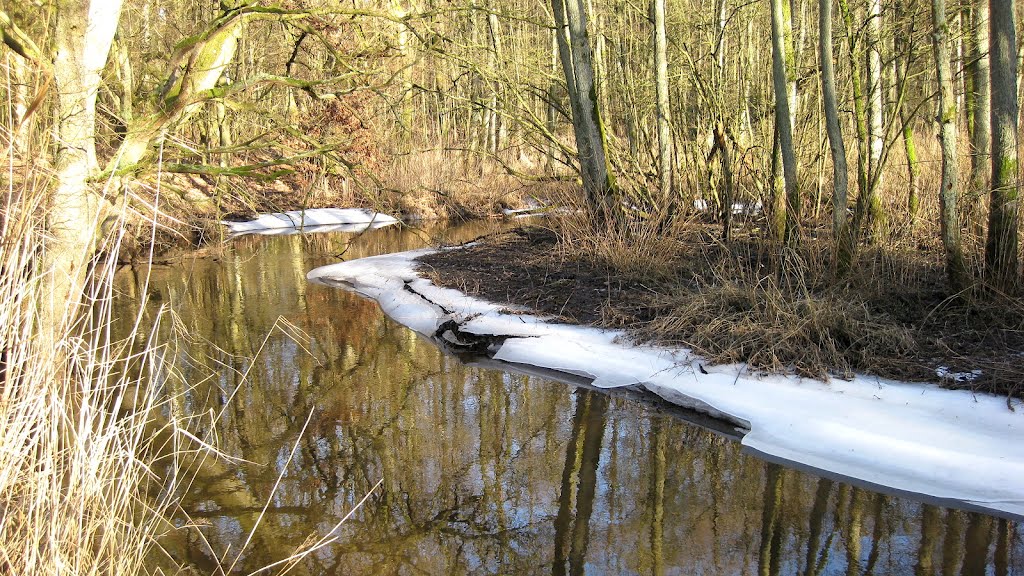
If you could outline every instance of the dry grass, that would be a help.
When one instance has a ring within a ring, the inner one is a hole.
[[[629,329],[637,339],[690,348],[714,362],[745,362],[755,371],[794,372],[811,377],[848,376],[855,372],[915,381],[939,381],[944,385],[1021,397],[1024,392],[1020,353],[1024,348],[1024,303],[1019,296],[994,294],[981,290],[952,294],[945,277],[934,201],[923,197],[918,222],[899,215],[902,199],[888,197],[892,215],[874,241],[861,245],[851,273],[836,273],[826,212],[820,221],[807,221],[798,250],[784,249],[767,238],[763,216],[737,221],[731,243],[721,242],[721,227],[702,214],[661,226],[639,221],[611,224],[594,217],[576,195],[559,198],[565,214],[548,222],[552,232],[525,231],[507,234],[484,245],[425,259],[426,271],[443,284],[461,286],[492,299],[522,305],[568,320]],[[982,377],[971,380],[939,379],[940,366],[953,373],[980,370]],[[968,259],[980,273],[978,256]]]
[[[394,204],[395,211],[404,216],[415,219],[465,219],[486,217],[501,213],[501,209],[522,207],[527,196],[527,185],[519,179],[508,174],[501,164],[493,159],[456,151],[428,150],[396,156],[380,177],[380,182],[385,194]],[[536,188],[531,186],[529,193],[537,193]]]
[[[166,349],[152,340],[152,333],[134,334],[123,342],[111,339],[111,282],[115,257],[105,256],[94,263],[84,306],[65,305],[65,320],[70,329],[45,348],[38,346],[42,287],[45,280],[33,266],[39,251],[45,249],[41,204],[49,178],[43,173],[32,173],[15,188],[11,174],[3,204],[0,291],[0,347],[3,357],[0,391],[0,564],[3,572],[14,574],[140,574],[155,550],[155,537],[168,527],[164,519],[178,492],[174,465],[160,460],[173,429],[160,422],[163,381],[171,375],[164,361]],[[122,236],[115,234],[107,239],[107,254],[114,254]],[[131,344],[136,337],[146,344],[134,351]]]
[[[719,362],[746,362],[755,370],[796,373],[820,378],[830,374],[847,377],[856,371],[921,378],[926,376],[912,360],[917,343],[911,329],[896,322],[870,303],[862,285],[857,289],[832,284],[822,276],[822,269],[804,259],[812,251],[787,255],[791,262],[785,273],[774,255],[759,250],[755,243],[739,242],[726,246],[693,238],[684,277],[669,290],[661,289],[650,304],[657,311],[656,318],[636,332],[640,337],[670,344],[685,346]]]
[[[916,135],[922,170],[918,179],[920,208],[914,220],[907,213],[908,182],[901,143],[897,142],[878,192],[888,216],[860,248],[851,274],[837,274],[833,264],[827,205],[816,220],[806,216],[799,251],[784,250],[767,238],[764,219],[758,216],[735,223],[734,240],[727,245],[720,241],[720,227],[703,214],[668,226],[634,222],[612,226],[592,218],[577,197],[562,198],[569,214],[554,226],[559,236],[558,248],[564,261],[586,260],[622,284],[639,282],[649,290],[637,293],[643,303],[608,302],[601,316],[611,325],[633,325],[639,338],[689,347],[719,362],[748,362],[755,370],[792,371],[818,377],[828,374],[847,376],[856,371],[917,380],[937,380],[936,367],[945,366],[957,371],[982,370],[983,378],[970,382],[947,381],[943,384],[1021,395],[1024,372],[1018,357],[1024,346],[1024,303],[1019,294],[994,294],[984,289],[952,294],[945,279],[938,221],[939,150],[934,138],[922,132]],[[980,280],[983,266],[984,229],[968,221],[969,177],[969,156],[964,152],[961,163],[963,241],[967,263]],[[981,214],[988,213],[982,197]]]
[[[885,314],[873,309],[863,291],[869,289],[888,259],[864,261],[872,270],[855,289],[834,280],[827,246],[807,235],[800,253],[787,253],[788,266],[781,266],[783,252],[750,230],[740,230],[729,245],[718,240],[719,230],[692,219],[661,228],[637,221],[621,226],[595,222],[587,210],[577,209],[556,223],[563,260],[588,259],[619,282],[638,283],[648,288],[642,303],[609,301],[601,315],[607,325],[626,324],[639,339],[689,348],[719,363],[747,362],[754,370],[794,372],[814,377],[836,374],[849,377],[854,371],[892,372],[894,360],[911,356],[916,344],[909,330],[879,317]],[[918,367],[908,363],[899,372],[920,377]],[[643,310],[639,318],[633,310]]]
[[[37,260],[46,247],[43,202],[53,177],[40,168],[18,175],[7,172],[7,189],[0,206],[0,430],[0,573],[29,575],[152,574],[190,570],[161,546],[163,535],[191,527],[182,505],[192,478],[207,458],[220,458],[212,437],[194,435],[188,430],[215,430],[215,414],[188,414],[179,407],[190,386],[170,362],[180,356],[178,337],[186,337],[168,309],[144,312],[145,302],[136,310],[131,330],[115,337],[115,321],[123,326],[125,310],[112,307],[114,273],[129,224],[123,219],[111,226],[90,269],[82,302],[59,303],[67,330],[51,338],[40,323],[45,314],[46,277],[37,271]],[[285,571],[309,554],[335,541],[327,537],[312,540],[292,556],[267,567],[268,573]],[[230,566],[220,566],[220,573],[231,572]]]

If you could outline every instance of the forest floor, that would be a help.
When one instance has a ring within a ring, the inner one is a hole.
[[[607,250],[590,250],[563,233],[540,227],[528,227],[488,236],[458,250],[445,250],[420,258],[422,272],[437,284],[489,300],[524,307],[560,321],[625,330],[636,341],[691,349],[713,363],[746,362],[753,369],[768,372],[794,372],[808,377],[850,377],[854,372],[907,381],[937,382],[947,387],[994,393],[1024,399],[1024,301],[1006,296],[948,295],[940,264],[925,258],[890,253],[879,247],[860,256],[858,273],[836,277],[827,264],[827,242],[805,238],[799,256],[798,272],[780,273],[777,251],[759,237],[738,235],[727,245],[718,240],[718,232],[705,224],[693,223],[660,247],[641,249],[624,259]]]

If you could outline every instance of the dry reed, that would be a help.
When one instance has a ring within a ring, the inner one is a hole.
[[[91,263],[82,300],[61,304],[67,329],[45,348],[40,347],[44,301],[46,276],[37,269],[40,252],[47,249],[42,205],[53,177],[33,167],[19,177],[9,170],[6,195],[0,201],[0,427],[0,572],[27,575],[142,574],[189,571],[161,544],[163,535],[192,527],[182,504],[194,476],[207,458],[227,458],[215,448],[217,414],[188,414],[179,407],[189,387],[172,362],[182,355],[188,336],[165,306],[154,312],[145,300],[126,320],[124,307],[114,310],[114,275],[128,230],[137,230],[139,223],[125,211],[109,230]],[[331,544],[335,538],[311,538],[306,547],[260,571],[287,571],[308,554]],[[156,215],[151,219],[150,247],[157,232]],[[294,338],[288,324],[273,327]],[[231,572],[231,567],[218,566],[218,573]],[[210,430],[203,436],[189,430]]]
[[[162,413],[162,383],[171,375],[165,360],[167,349],[154,341],[159,319],[151,332],[130,334],[126,340],[112,338],[112,280],[120,234],[105,238],[102,255],[93,264],[82,306],[70,302],[63,309],[68,330],[44,349],[38,346],[44,277],[35,267],[40,251],[47,249],[41,209],[49,179],[43,172],[31,171],[17,183],[11,170],[2,210],[2,251],[0,255],[0,349],[3,353],[0,380],[0,529],[0,565],[6,574],[142,574],[155,549],[156,536],[168,527],[164,519],[178,492],[174,464],[160,461],[174,427],[158,415]]]

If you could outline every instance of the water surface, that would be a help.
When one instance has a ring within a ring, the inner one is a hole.
[[[148,289],[142,271],[125,270],[120,279],[126,316],[145,291],[151,308],[169,304],[179,319],[177,368],[189,385],[178,388],[172,408],[183,415],[222,414],[213,431],[222,449],[243,463],[206,459],[184,503],[194,527],[167,537],[167,551],[203,573],[215,573],[218,563],[244,575],[292,554],[301,544],[324,537],[382,479],[367,501],[333,533],[339,540],[301,560],[290,574],[915,574],[1024,574],[1024,546],[1018,522],[871,491],[765,461],[744,452],[728,435],[688,422],[678,410],[637,394],[596,392],[584,386],[466,364],[382,315],[376,304],[343,290],[307,283],[305,273],[314,267],[352,258],[419,247],[431,242],[430,234],[389,227],[368,233],[238,238],[217,249],[154,268]],[[474,227],[439,231],[450,242],[472,238],[485,229]]]

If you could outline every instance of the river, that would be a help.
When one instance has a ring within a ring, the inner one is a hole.
[[[1019,521],[925,503],[914,498],[882,493],[766,461],[745,452],[730,429],[633,392],[598,392],[576,383],[508,371],[447,355],[429,341],[384,317],[376,304],[343,290],[307,283],[304,274],[315,267],[347,259],[421,247],[439,238],[456,243],[488,230],[487,224],[426,232],[391,226],[359,235],[339,233],[298,236],[242,237],[152,268],[147,285],[145,270],[121,270],[118,303],[127,318],[146,294],[149,318],[163,304],[174,310],[175,322],[163,322],[163,338],[174,342],[177,381],[168,410],[193,419],[197,433],[216,437],[219,449],[236,460],[205,458],[183,500],[179,527],[163,541],[169,555],[205,574],[217,573],[217,564],[245,575],[329,534],[337,540],[298,561],[291,574],[948,574],[1024,574],[1024,546]],[[336,526],[369,493],[369,497],[343,524]]]

